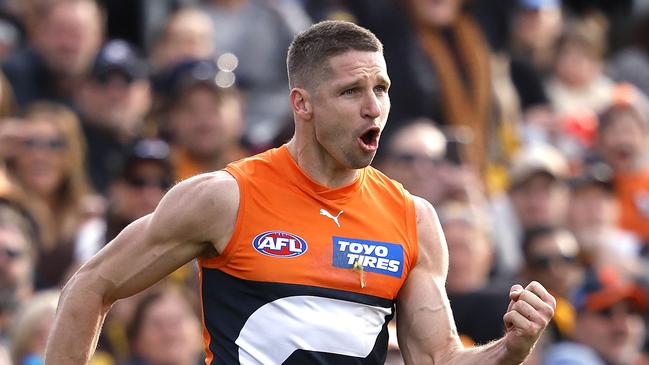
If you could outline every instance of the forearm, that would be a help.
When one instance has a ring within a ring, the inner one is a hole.
[[[91,287],[83,282],[83,278],[75,277],[66,286],[62,294],[54,323],[48,339],[45,361],[45,365],[72,365],[87,364],[95,349],[103,321],[108,308],[105,304],[101,295]]]
[[[468,348],[460,348],[450,352],[446,355],[440,363],[451,365],[471,365],[475,364],[486,365],[517,365],[522,363],[528,354],[514,354],[506,349],[504,338],[497,340],[484,345]]]

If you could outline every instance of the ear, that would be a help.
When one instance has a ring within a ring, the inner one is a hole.
[[[299,119],[307,120],[311,118],[313,111],[311,101],[311,97],[310,93],[306,90],[301,88],[293,88],[290,93],[291,106],[295,114],[301,118]]]

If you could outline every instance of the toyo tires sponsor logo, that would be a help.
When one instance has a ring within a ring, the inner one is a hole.
[[[252,242],[254,248],[260,253],[269,256],[287,258],[299,256],[303,254],[307,251],[307,244],[305,240],[298,236],[293,234],[281,231],[269,231],[260,234],[255,237]]]
[[[398,277],[402,277],[403,268],[404,254],[402,245],[398,244],[333,236],[333,266],[343,268],[354,268],[354,265],[361,265],[365,271]]]

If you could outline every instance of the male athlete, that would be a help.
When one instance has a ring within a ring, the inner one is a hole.
[[[104,316],[114,302],[143,290],[195,257],[201,268],[201,293],[204,313],[206,364],[383,364],[387,347],[387,326],[396,306],[399,342],[406,364],[517,364],[523,361],[553,315],[556,301],[539,283],[512,286],[510,293],[511,302],[504,318],[507,330],[501,340],[476,348],[464,349],[458,338],[444,287],[448,263],[446,244],[434,209],[423,199],[411,196],[399,185],[370,167],[391,107],[388,92],[390,84],[380,42],[371,32],[347,22],[322,22],[297,35],[288,52],[290,98],[295,120],[295,135],[287,145],[232,164],[222,171],[197,176],[172,187],[153,213],[133,223],[84,266],[65,287],[46,353],[47,365],[85,364],[92,354]]]

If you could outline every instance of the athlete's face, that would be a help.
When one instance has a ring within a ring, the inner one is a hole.
[[[390,83],[387,73],[386,64],[382,53],[378,52],[350,51],[329,59],[329,70],[313,94],[313,126],[316,140],[322,150],[344,167],[355,169],[367,166],[371,163],[377,151],[380,134],[386,123],[390,107],[388,92]]]

